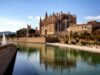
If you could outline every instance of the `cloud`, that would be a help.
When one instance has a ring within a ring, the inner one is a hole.
[[[39,20],[40,20],[40,16],[34,16],[36,17],[30,16],[28,16],[28,19]],[[44,19],[43,15],[41,18],[42,19]]]
[[[22,28],[26,28],[27,26],[27,24],[33,25],[31,26],[34,28],[39,26],[39,22],[40,18],[39,16],[33,16],[35,17],[31,16],[28,16],[29,19],[32,19],[30,20],[28,20],[24,22],[22,21],[12,19],[1,17],[0,18],[0,32],[3,31],[14,31],[14,32]],[[45,17],[40,17],[43,19]]]
[[[31,19],[30,24],[34,25],[33,26],[33,29],[35,27],[39,27],[40,17],[41,16],[34,16],[32,20]],[[44,19],[43,15],[41,18],[42,19]]]
[[[39,27],[40,17],[41,16],[36,16],[32,18],[34,19],[30,22],[32,22],[34,27]],[[44,17],[41,17],[42,20]]]
[[[25,23],[21,21],[11,19],[5,18],[0,18],[0,31],[14,31],[14,32],[19,29],[25,27],[26,27],[26,23]]]
[[[87,16],[83,19],[88,20],[100,20],[100,15],[96,16]]]
[[[33,17],[32,16],[28,16],[29,19],[33,19]]]
[[[34,17],[38,20],[40,20],[40,17],[38,16]]]
[[[44,19],[43,15],[42,17],[38,16],[34,17],[38,20],[39,20],[41,19],[39,18]]]

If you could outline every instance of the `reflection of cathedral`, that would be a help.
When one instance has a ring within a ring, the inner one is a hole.
[[[40,63],[45,65],[45,69],[51,68],[55,70],[59,70],[57,71],[61,70],[60,71],[64,69],[69,69],[67,70],[72,69],[76,67],[76,60],[72,57],[68,57],[68,55],[66,51],[61,50],[57,49],[57,51],[55,47],[53,47],[47,46],[45,50],[41,50],[40,53]]]
[[[53,13],[52,15],[48,16],[47,12],[45,16],[45,17],[42,21],[40,18],[40,31],[42,35],[48,34],[49,35],[54,34],[58,32],[60,32],[66,30],[66,27],[67,29],[70,25],[75,24],[76,24],[76,16],[69,13],[67,14],[62,12],[60,13]]]

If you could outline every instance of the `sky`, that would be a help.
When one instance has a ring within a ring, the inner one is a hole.
[[[77,23],[86,23],[87,21],[94,20],[100,21],[100,0],[0,0],[0,32],[3,31],[12,31],[14,32],[18,30],[19,29],[27,27],[27,24],[29,24],[35,29],[37,27],[39,27],[39,20],[41,16],[42,18],[45,16],[46,10],[48,13],[48,15],[50,15],[54,12],[59,12],[64,11],[62,12],[67,13],[69,12],[76,15],[77,17]]]

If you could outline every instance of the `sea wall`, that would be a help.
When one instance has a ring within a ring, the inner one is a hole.
[[[16,48],[16,46],[12,44],[8,44],[10,45],[0,45],[0,75],[4,75],[12,60],[17,51]]]
[[[25,38],[27,37],[23,37],[19,38],[15,38],[11,39],[12,38],[8,39],[8,42],[23,42],[36,43],[45,43],[46,41],[47,40],[43,37],[31,37]]]

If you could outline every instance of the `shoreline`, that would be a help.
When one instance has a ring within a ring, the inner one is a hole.
[[[100,53],[100,47],[98,48],[97,48],[93,46],[94,47],[85,46],[73,45],[64,44],[58,43],[45,43],[48,45],[57,46],[70,48],[76,49],[84,51],[92,52],[96,53]]]

